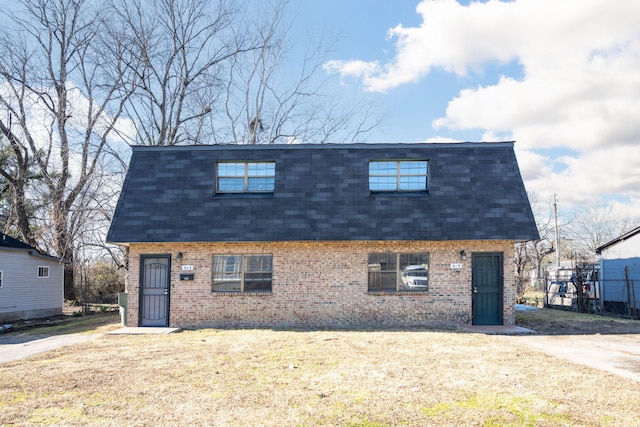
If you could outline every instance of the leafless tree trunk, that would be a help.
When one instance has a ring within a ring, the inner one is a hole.
[[[555,253],[553,215],[550,205],[544,206],[539,201],[536,194],[528,193],[529,198],[539,232],[540,239],[516,244],[515,253],[517,297],[521,297],[527,291],[527,283],[532,270],[540,283],[544,275],[542,269],[549,254]]]
[[[0,130],[8,142],[17,167],[12,173],[4,170],[3,177],[10,183],[16,195],[16,209],[22,235],[30,242],[36,241],[26,208],[20,205],[20,198],[39,199],[46,203],[48,211],[41,227],[50,237],[48,244],[56,255],[71,261],[65,272],[65,299],[75,299],[73,284],[74,239],[82,224],[75,215],[81,204],[92,179],[102,172],[102,160],[128,94],[125,76],[126,69],[113,54],[123,47],[115,41],[102,39],[109,25],[102,12],[94,7],[95,3],[82,0],[21,0],[21,10],[5,18],[12,25],[4,30],[4,36],[0,42],[4,57],[0,70],[5,89],[0,94]],[[30,166],[38,176],[40,185],[28,188],[25,178]]]

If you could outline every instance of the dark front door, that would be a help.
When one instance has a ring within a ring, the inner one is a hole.
[[[475,325],[501,325],[503,322],[503,253],[477,253],[472,255],[472,314],[473,318],[472,323]]]
[[[140,326],[150,326],[167,327],[169,324],[169,308],[170,256],[166,255],[141,255],[141,262],[140,287]]]

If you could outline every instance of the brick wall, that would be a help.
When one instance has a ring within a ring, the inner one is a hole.
[[[141,254],[171,254],[170,326],[190,328],[201,327],[354,327],[372,326],[389,327],[427,325],[441,323],[471,323],[471,255],[475,252],[504,252],[504,324],[514,324],[515,292],[513,253],[513,241],[457,241],[435,242],[413,241],[391,242],[362,242],[340,241],[333,242],[187,243],[157,244],[131,244],[129,269],[127,280],[129,326],[137,326],[138,318],[139,263]],[[429,292],[371,293],[367,291],[367,256],[374,252],[391,252],[398,253],[429,252]],[[273,277],[272,292],[264,294],[240,293],[215,293],[211,291],[213,254],[257,254],[273,254]],[[194,281],[179,281],[182,265],[193,265]],[[451,263],[462,263],[462,269],[451,269]],[[469,256],[461,261],[460,252],[463,248]],[[184,255],[181,260],[175,259],[179,251]]]

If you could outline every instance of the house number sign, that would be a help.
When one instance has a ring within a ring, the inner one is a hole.
[[[450,269],[455,270],[462,269],[462,264],[460,263],[451,263],[450,265]]]
[[[193,265],[182,265],[182,268],[181,266],[182,271],[193,271]]]

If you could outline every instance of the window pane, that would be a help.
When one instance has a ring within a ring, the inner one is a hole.
[[[401,281],[401,289],[405,290],[422,291],[428,291],[428,276],[429,262],[427,253],[423,253],[421,254],[401,254],[400,257]]]
[[[371,191],[392,191],[397,189],[397,176],[390,177],[378,176],[373,176],[369,178],[369,187]]]
[[[373,254],[369,254],[368,261],[371,270],[374,266],[379,265],[379,267],[375,267],[382,271],[396,271],[396,254],[384,253],[375,253]]]
[[[427,175],[427,161],[400,161],[400,175]]]
[[[388,273],[382,272],[370,271],[368,279],[368,290],[371,291],[381,290],[388,291],[396,291],[396,273]]]
[[[272,255],[255,255],[251,256],[246,256],[246,270],[248,273],[257,272],[266,272],[271,273],[272,269]]]
[[[271,162],[267,162],[265,163],[248,163],[248,176],[275,176],[275,163]]]
[[[407,269],[401,273],[402,284],[401,285],[401,289],[405,290],[424,291],[428,291],[428,271],[424,270],[415,270]]]
[[[386,259],[385,261],[381,263],[381,267],[382,271],[390,271],[395,273],[395,272],[397,268],[397,264],[396,255],[394,254],[388,254],[386,255]]]
[[[272,275],[271,273],[247,273],[245,276],[245,291],[271,291]]]
[[[248,178],[248,191],[274,191],[274,178]]]
[[[381,275],[381,282],[380,289],[385,290],[391,291],[395,291],[396,289],[396,272],[382,272]]]
[[[218,176],[236,176],[243,177],[245,174],[245,163],[218,163]]]
[[[369,162],[369,171],[370,175],[397,175],[397,162]]]
[[[236,255],[215,255],[214,258],[214,264],[213,268],[214,274],[239,274],[242,269],[242,256]]]
[[[428,253],[423,253],[421,254],[400,254],[400,269],[404,269],[409,266],[414,265],[423,266],[428,268]]]
[[[379,290],[388,291],[395,291],[397,288],[397,273],[396,269],[397,263],[397,255],[390,253],[376,253],[368,255],[368,290],[371,291]]]
[[[232,291],[236,292],[241,290],[242,256],[232,255],[221,255],[219,256],[214,256],[213,271],[214,271],[212,289],[214,291]]]
[[[400,176],[400,190],[426,190],[426,176]]]
[[[223,192],[240,192],[244,191],[244,178],[218,178],[218,191]]]
[[[241,292],[241,281],[214,281],[212,285],[212,290],[216,292]]]

